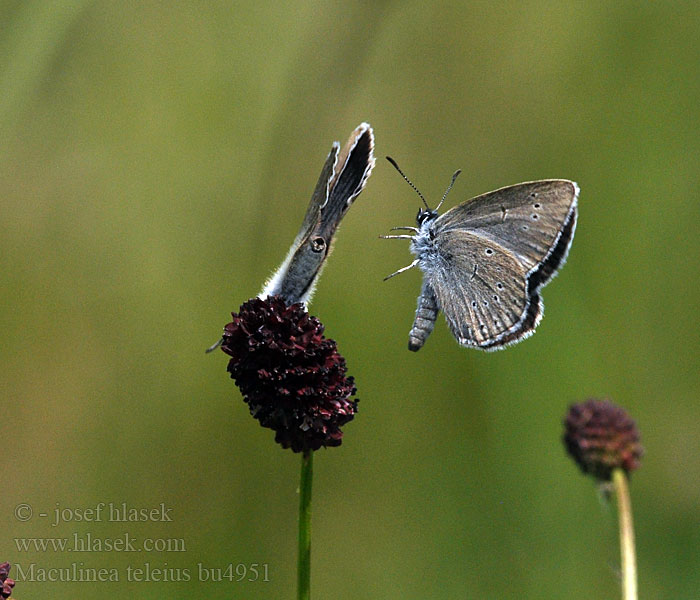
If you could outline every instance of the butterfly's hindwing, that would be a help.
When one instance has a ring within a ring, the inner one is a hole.
[[[430,263],[419,263],[429,284],[434,291],[439,307],[444,313],[450,329],[461,345],[483,348],[511,333],[521,324],[526,314],[529,301],[526,288],[526,269],[513,255],[494,243],[486,244],[477,236],[463,229],[454,229],[438,233],[434,242],[435,254],[431,255]]]

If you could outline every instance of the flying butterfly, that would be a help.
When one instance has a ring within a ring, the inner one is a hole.
[[[470,199],[440,215],[439,210],[460,172],[456,172],[436,209],[431,209],[422,194],[404,174],[393,159],[386,157],[421,198],[426,207],[418,210],[416,227],[397,227],[391,229],[409,231],[413,234],[380,236],[386,239],[410,239],[410,251],[417,257],[412,263],[388,276],[385,280],[417,266],[423,271],[423,280],[414,322],[409,334],[409,350],[419,351],[432,331],[439,311],[443,310],[449,328],[460,345],[490,351],[504,348],[530,336],[542,318],[544,307],[539,292],[556,274],[565,261],[575,233],[579,187],[575,182],[561,179],[543,180],[513,185]]]

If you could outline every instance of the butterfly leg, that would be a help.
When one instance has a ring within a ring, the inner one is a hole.
[[[410,235],[382,235],[378,237],[381,239],[413,239],[414,236]]]
[[[437,302],[432,287],[424,281],[421,293],[418,299],[418,303],[414,323],[409,333],[409,341],[408,348],[412,351],[418,351],[424,344],[434,327],[438,312]]]
[[[416,259],[409,265],[400,269],[388,276],[384,278],[384,282],[385,281],[393,277],[414,267],[418,264],[419,260],[417,259]]]
[[[224,337],[221,337],[217,342],[205,350],[206,353],[209,353],[221,346],[224,341]]]

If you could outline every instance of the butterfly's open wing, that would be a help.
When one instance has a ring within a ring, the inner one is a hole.
[[[537,290],[549,281],[566,258],[575,229],[578,188],[575,183],[564,180],[548,180],[516,185],[474,198],[452,209],[437,219],[434,225],[435,242],[438,258],[426,274],[440,308],[445,314],[449,326],[460,344],[483,349],[498,349],[530,335],[541,319],[543,307]]]

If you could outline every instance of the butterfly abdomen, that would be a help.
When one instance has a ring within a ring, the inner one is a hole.
[[[434,327],[438,312],[437,302],[433,291],[429,284],[424,282],[418,301],[414,323],[409,333],[409,342],[408,346],[411,351],[418,351],[424,344]]]

